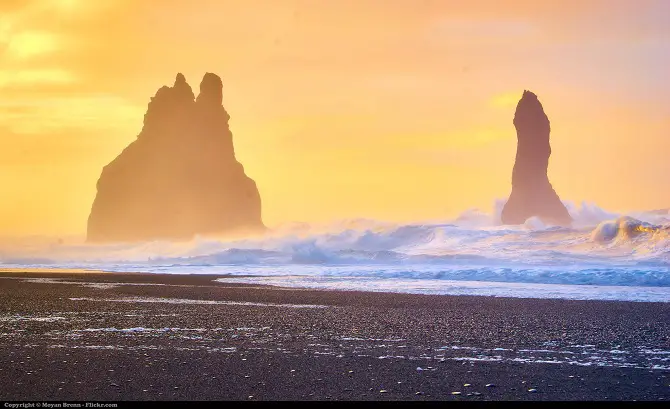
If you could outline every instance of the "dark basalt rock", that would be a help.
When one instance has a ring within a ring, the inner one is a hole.
[[[161,239],[189,239],[198,234],[245,233],[265,230],[261,217],[261,200],[255,182],[245,174],[243,167],[235,158],[232,135],[228,125],[229,116],[222,105],[222,80],[214,74],[208,73],[203,78],[197,99],[182,74],[178,74],[172,87],[162,86],[151,100],[144,118],[144,126],[138,137],[104,168],[97,184],[97,192],[88,221],[87,238],[89,242],[120,241],[139,241]]]
[[[516,129],[518,142],[516,156],[512,178],[512,192],[502,211],[501,217],[504,224],[522,224],[529,218],[534,216],[540,218],[543,222],[556,225],[568,225],[573,221],[567,210],[552,187],[547,176],[548,163],[551,152],[549,140],[550,130],[550,123],[536,95],[529,91],[524,91],[523,95],[517,106],[513,123]]]

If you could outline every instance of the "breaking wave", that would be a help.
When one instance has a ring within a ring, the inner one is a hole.
[[[670,214],[657,211],[622,215],[606,211],[592,204],[566,204],[574,222],[571,228],[546,225],[535,217],[518,226],[500,225],[500,211],[504,201],[496,201],[492,213],[470,208],[454,220],[402,224],[363,219],[347,220],[324,226],[293,223],[280,226],[261,237],[232,240],[199,237],[189,242],[168,242],[158,241],[134,244],[86,245],[83,241],[67,240],[61,243],[50,240],[5,240],[0,246],[0,267],[52,267],[100,269],[110,271],[166,272],[179,274],[212,273],[238,276],[269,277],[281,285],[301,276],[303,286],[307,280],[332,279],[352,283],[365,281],[368,290],[375,282],[380,289],[395,279],[405,287],[423,288],[428,280],[446,281],[640,287],[670,287]]]

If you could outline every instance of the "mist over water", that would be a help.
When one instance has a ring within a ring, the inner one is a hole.
[[[670,213],[644,212],[622,215],[606,211],[593,204],[566,204],[574,222],[571,229],[547,225],[533,217],[520,226],[500,225],[500,211],[504,202],[498,199],[490,212],[470,208],[454,220],[402,224],[363,219],[341,221],[328,225],[316,226],[303,223],[291,223],[280,226],[263,236],[231,240],[200,237],[188,242],[151,242],[128,244],[86,245],[82,239],[28,238],[4,238],[0,244],[0,267],[24,268],[84,268],[111,271],[187,274],[228,274],[236,282],[312,288],[442,294],[464,294],[523,297],[649,301],[670,301]]]

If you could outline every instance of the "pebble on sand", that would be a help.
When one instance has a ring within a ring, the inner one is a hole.
[[[534,393],[538,391],[537,390],[533,388],[529,389],[528,388],[528,392]]]
[[[461,395],[461,392],[455,391],[450,394],[454,395]]]
[[[484,385],[487,387],[495,387],[496,385],[491,383],[489,384]]]

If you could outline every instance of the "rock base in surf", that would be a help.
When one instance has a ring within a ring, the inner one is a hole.
[[[531,217],[537,217],[545,223],[557,225],[568,225],[572,222],[572,218],[549,182],[547,174],[549,158],[551,154],[551,149],[549,141],[550,129],[550,123],[536,95],[529,91],[524,91],[523,95],[517,106],[514,119],[514,123],[517,133],[518,144],[512,179],[512,192],[501,213],[502,224],[522,224]]]

